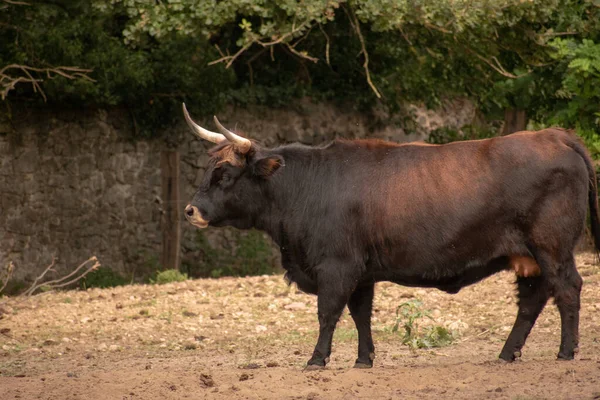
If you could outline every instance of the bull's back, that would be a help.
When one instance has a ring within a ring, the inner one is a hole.
[[[364,201],[372,210],[378,210],[389,218],[408,220],[430,216],[443,221],[445,215],[459,215],[462,221],[468,221],[473,216],[492,213],[496,210],[526,212],[538,194],[542,196],[545,189],[541,183],[554,184],[570,181],[575,178],[587,179],[587,171],[583,162],[575,152],[564,143],[569,134],[557,129],[537,132],[524,132],[491,139],[460,142],[444,145],[404,145],[388,150],[384,161],[371,162],[361,166],[362,192],[366,194]]]

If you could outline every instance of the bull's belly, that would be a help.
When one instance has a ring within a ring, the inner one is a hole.
[[[511,255],[494,258],[485,262],[475,263],[471,262],[460,265],[436,265],[417,268],[383,268],[372,273],[372,278],[376,281],[390,281],[404,286],[437,288],[450,293],[456,293],[462,288],[477,282],[503,270],[511,270],[519,277],[534,277],[542,274],[539,266],[534,259],[528,256],[516,255]]]

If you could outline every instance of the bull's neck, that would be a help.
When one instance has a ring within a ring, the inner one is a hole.
[[[280,247],[290,224],[302,224],[303,220],[310,218],[308,214],[310,210],[306,210],[308,196],[314,195],[315,190],[314,186],[319,174],[317,167],[321,149],[302,148],[297,152],[281,152],[286,164],[268,181],[264,187],[263,197],[265,202],[265,208],[258,213],[254,227],[269,234]]]

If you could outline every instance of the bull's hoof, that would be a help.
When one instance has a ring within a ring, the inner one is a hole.
[[[499,357],[500,360],[509,363],[520,360],[522,354],[520,350],[518,350],[511,353],[506,353],[502,352]]]
[[[363,356],[362,357],[359,355],[355,362],[354,368],[363,369],[373,368],[373,361],[376,357],[374,352],[370,352],[368,356],[368,358]]]
[[[326,359],[315,359],[311,358],[308,362],[306,367],[305,367],[304,371],[309,371],[320,370],[324,369],[326,365],[329,361],[329,357],[324,358]]]
[[[575,356],[575,355],[579,353],[579,348],[576,344],[571,351],[566,351],[561,348],[558,354],[557,359],[560,360],[566,360],[564,361],[573,360]]]
[[[566,353],[560,352],[557,357],[557,360],[565,361],[569,361],[574,359],[575,353],[573,352],[569,354],[570,353]]]

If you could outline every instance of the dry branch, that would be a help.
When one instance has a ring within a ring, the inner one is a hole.
[[[30,3],[25,2],[21,1],[9,0],[3,0],[3,2],[8,4],[15,5],[30,5]]]
[[[101,265],[95,255],[81,264],[71,273],[61,278],[54,280],[43,282],[40,286],[45,286],[51,290],[54,289],[64,287],[76,282],[84,277],[89,273],[97,269]],[[85,266],[86,268],[83,273],[78,276],[76,275],[79,271],[83,269]],[[89,264],[93,262],[91,266]]]
[[[304,52],[300,52],[294,49],[295,48],[288,43],[286,43],[286,46],[289,51],[294,54],[301,58],[302,58],[306,59],[315,63],[318,62],[318,58],[315,58],[310,56]]]
[[[381,98],[381,95],[372,81],[370,75],[369,67],[368,66],[369,62],[369,58],[368,53],[366,49],[365,42],[362,34],[360,28],[359,22],[355,14],[352,10],[348,11],[345,6],[343,8],[349,18],[351,24],[358,36],[361,46],[361,51],[364,57],[364,62],[363,67],[365,71],[368,84],[378,98]]]
[[[248,67],[249,70],[250,86],[253,86],[254,82],[253,76],[254,78],[252,63],[254,61],[264,53],[268,50],[265,48],[259,52],[252,56],[246,63]]]
[[[13,90],[18,83],[30,83],[35,93],[39,92],[45,102],[47,99],[39,83],[43,81],[40,76],[44,76],[48,79],[53,79],[59,76],[69,79],[83,79],[92,82],[96,81],[87,75],[87,74],[93,71],[90,69],[85,69],[77,67],[67,67],[63,66],[46,68],[39,68],[16,64],[11,64],[3,67],[0,71],[0,99],[5,100],[10,90]],[[36,74],[35,78],[32,74]]]
[[[11,260],[11,263],[10,261],[2,272],[2,276],[0,278],[0,284],[2,284],[2,287],[0,287],[0,294],[5,289],[8,283],[12,276],[12,274],[14,270],[14,265]]]
[[[401,34],[408,44],[409,44],[412,48],[413,44],[406,34],[405,34],[404,30],[403,30],[401,25],[398,27]]]
[[[491,60],[489,60],[480,55],[476,51],[470,50],[467,46],[466,50],[475,55],[479,59],[488,65],[493,69],[500,74],[504,76],[512,79],[516,79],[526,75],[528,74],[515,75],[505,70],[497,58],[494,56],[491,57]]]
[[[432,24],[427,22],[423,22],[423,27],[424,25],[427,29],[434,30],[441,32],[445,34],[452,34],[453,32],[451,31]],[[451,22],[453,21],[448,21]]]
[[[330,49],[330,39],[320,23],[319,22],[319,27],[326,39],[326,46],[325,51],[326,61],[327,65],[330,65],[330,59],[329,55]]]
[[[209,66],[221,63],[226,63],[225,68],[228,69],[238,57],[251,47],[253,44],[257,44],[265,48],[270,48],[272,50],[275,45],[280,44],[284,44],[291,52],[300,57],[315,62],[319,59],[307,55],[306,53],[297,51],[292,47],[301,42],[302,38],[293,45],[285,41],[307,26],[310,28],[309,33],[313,26],[312,27],[308,21],[296,27],[292,25],[292,30],[271,41],[267,42],[262,41],[256,37],[256,35],[252,34],[253,36],[249,42],[245,44],[242,48],[232,55],[225,55],[217,45],[216,47],[219,52],[221,57],[208,63]]]
[[[212,61],[208,63],[209,66],[227,61],[226,68],[229,68],[235,60],[236,59],[254,43],[255,42],[250,42],[245,45],[237,52],[233,55],[222,56],[222,57],[216,60]]]
[[[53,258],[52,261],[34,281],[28,289],[19,295],[21,297],[29,297],[34,294],[37,290],[43,287],[48,291],[64,287],[77,282],[91,272],[97,269],[101,265],[96,256],[92,256],[78,266],[70,273],[62,277],[45,281],[43,279],[49,271],[55,272],[54,267],[56,264],[56,258]],[[14,265],[11,261],[7,267],[5,272],[6,278],[2,280],[2,286],[0,289],[0,293],[4,290],[14,270]]]

